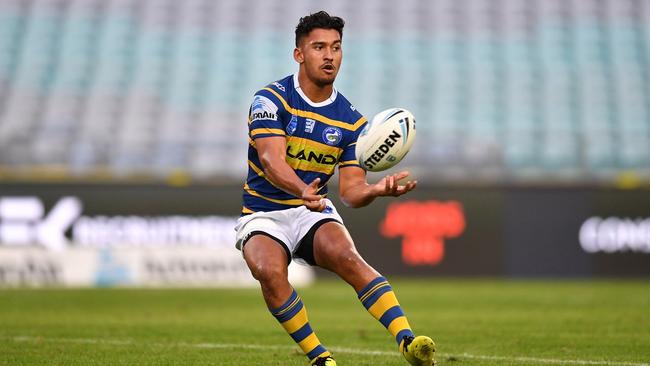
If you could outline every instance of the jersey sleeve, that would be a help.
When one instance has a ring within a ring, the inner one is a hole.
[[[364,117],[360,116],[363,120],[361,124],[351,133],[351,138],[348,144],[344,147],[339,163],[339,168],[348,167],[353,166],[361,168],[361,166],[357,159],[355,151],[356,147],[357,140],[360,134],[366,126],[367,122]]]
[[[281,102],[272,94],[264,90],[260,90],[254,96],[249,111],[248,123],[249,131],[249,137],[253,140],[263,137],[278,136],[285,136],[285,127],[283,122],[283,118],[285,110]]]

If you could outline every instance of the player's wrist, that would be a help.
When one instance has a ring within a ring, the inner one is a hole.
[[[298,197],[302,197],[301,198],[306,200],[306,199],[310,194],[309,190],[309,186],[305,185],[304,187],[300,188],[299,189],[299,193]]]
[[[369,194],[370,198],[374,198],[384,196],[385,194],[385,190],[383,185],[375,184],[374,184],[370,186]]]

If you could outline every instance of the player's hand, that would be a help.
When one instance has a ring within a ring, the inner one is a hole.
[[[303,200],[303,204],[310,210],[313,211],[322,212],[326,207],[326,203],[322,196],[317,194],[319,188],[320,178],[317,178],[309,184],[302,192],[301,199]]]
[[[400,185],[399,181],[409,176],[409,171],[403,171],[396,174],[386,176],[373,186],[373,192],[375,196],[393,196],[395,197],[400,196],[414,189],[417,185],[417,181],[407,181],[405,185]]]

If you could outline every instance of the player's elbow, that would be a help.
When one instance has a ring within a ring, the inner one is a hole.
[[[267,156],[265,157],[260,157],[260,160],[264,174],[270,181],[276,184],[286,178],[286,171],[285,169],[286,163],[283,156],[281,159],[276,156]]]
[[[267,153],[259,155],[261,165],[263,170],[266,175],[273,175],[274,170],[275,172],[275,167],[277,163],[277,157],[272,154]]]

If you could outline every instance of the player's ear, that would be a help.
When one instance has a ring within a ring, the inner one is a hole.
[[[294,59],[297,63],[302,64],[304,61],[304,56],[301,50],[297,47],[296,46],[293,53]]]

